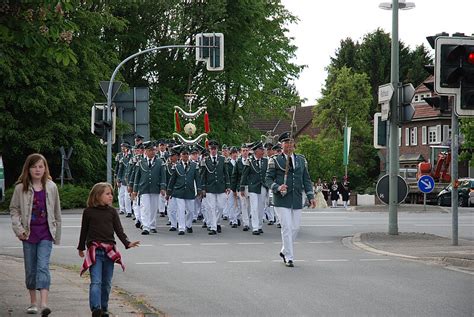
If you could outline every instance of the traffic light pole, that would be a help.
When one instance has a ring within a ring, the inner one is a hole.
[[[399,151],[398,144],[399,134],[398,127],[399,105],[399,50],[398,27],[399,0],[392,0],[392,30],[391,53],[391,83],[395,92],[391,100],[390,107],[390,122],[389,127],[390,131],[389,146],[389,228],[388,233],[391,235],[398,235],[398,185],[399,163]]]
[[[454,105],[453,106],[452,112],[451,131],[451,178],[452,186],[451,195],[452,217],[452,245],[457,247],[458,243],[458,188],[454,184],[458,179],[458,160],[459,138],[459,120],[454,110]],[[460,99],[457,95],[454,102],[454,103],[458,103]]]
[[[113,73],[110,79],[107,94],[107,121],[111,122],[112,118],[111,108],[112,102],[112,89],[115,78],[119,70],[125,63],[134,58],[140,55],[154,51],[163,49],[184,48],[194,48],[198,46],[194,45],[169,45],[167,46],[153,47],[136,53],[128,57],[118,64]],[[112,184],[112,133],[111,129],[107,129],[107,134],[107,182]]]

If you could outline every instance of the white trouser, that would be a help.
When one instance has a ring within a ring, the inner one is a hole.
[[[187,228],[191,228],[192,227],[192,223],[194,210],[194,199],[186,199],[174,198],[172,199],[176,201],[177,211],[177,218],[179,229],[179,231],[184,231],[186,227]]]
[[[265,187],[261,186],[261,194],[257,194],[255,193],[249,192],[249,196],[250,210],[252,218],[252,229],[253,231],[257,231],[262,228],[263,222],[264,207],[265,209],[264,198],[265,198],[267,194],[267,190]]]
[[[238,214],[239,212],[238,201],[234,195],[234,192],[231,192],[228,196],[227,204],[226,207],[228,207],[228,215],[230,223],[231,224],[237,224],[238,222]]]
[[[226,193],[206,193],[206,199],[208,207],[207,213],[209,220],[208,226],[210,226],[211,230],[217,230],[217,225],[220,224],[220,220],[225,203]]]
[[[333,208],[337,207],[337,200],[332,200],[332,206]]]
[[[238,194],[240,201],[240,212],[242,219],[243,226],[248,226],[250,225],[249,220],[249,199],[248,190],[246,187],[245,192],[245,197],[243,197],[241,196],[241,192],[238,192]]]
[[[176,198],[172,197],[168,200],[168,205],[167,210],[168,214],[168,218],[170,222],[171,227],[177,228],[178,219],[177,216],[177,211],[178,209],[177,202]]]
[[[135,223],[139,223],[137,222],[143,223],[142,220],[142,215],[141,208],[142,210],[141,203],[141,197],[138,195],[133,202],[133,209],[135,216]],[[140,203],[139,205],[139,201],[140,199]]]
[[[118,189],[118,196],[119,208],[120,212],[125,212],[126,210],[126,196],[128,195],[127,190],[127,186],[121,185]]]
[[[281,251],[285,256],[287,260],[294,260],[294,251],[293,245],[300,227],[301,215],[302,209],[295,209],[280,207],[275,207],[275,213],[279,216],[281,225],[282,247]]]
[[[210,208],[208,204],[208,200],[207,196],[202,198],[201,207],[200,211],[203,217],[203,222],[205,222],[208,226],[210,222],[209,218],[208,213],[208,212]]]
[[[231,202],[231,198],[229,197],[233,196],[232,192],[228,193],[230,194],[226,194],[225,206],[223,210],[223,214],[224,218],[226,216],[230,218],[232,213],[231,207],[232,208]]]
[[[141,194],[142,213],[142,217],[143,230],[156,229],[156,217],[159,201],[161,194]]]
[[[159,202],[158,207],[157,205],[157,209],[160,213],[164,213],[165,212],[166,204],[166,200],[165,196],[160,195]]]
[[[193,220],[197,220],[199,213],[201,209],[201,199],[203,198],[197,197],[194,200],[194,205]]]
[[[125,211],[127,215],[130,215],[132,212],[132,204],[130,196],[130,194],[127,189],[129,187],[121,185],[123,186],[120,187],[125,187]]]
[[[270,206],[269,199],[269,191],[267,188],[267,194],[265,198],[264,199],[264,203],[265,207],[264,208],[264,212],[267,217],[268,220],[271,221],[275,221],[274,209]]]

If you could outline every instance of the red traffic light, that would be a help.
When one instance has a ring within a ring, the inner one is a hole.
[[[467,61],[467,62],[474,65],[474,52],[470,52],[469,54],[468,52]]]

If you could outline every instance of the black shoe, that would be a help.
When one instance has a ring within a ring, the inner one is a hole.
[[[263,233],[263,230],[261,229],[258,230],[259,233]]]
[[[121,211],[118,213],[123,214],[124,214],[124,211]]]
[[[237,222],[238,226],[241,226],[241,220],[239,219],[237,220],[238,224]]]
[[[135,227],[138,228],[142,227],[141,226],[141,223],[138,221],[139,222],[135,223]]]
[[[269,221],[267,225],[273,225],[275,223],[273,221]]]
[[[236,228],[239,226],[236,224],[232,224],[231,228],[232,226],[232,228]]]
[[[51,314],[51,309],[48,307],[44,307],[43,309],[42,307],[41,313],[41,317],[45,317],[49,316],[50,312]]]
[[[286,257],[285,256],[281,251],[279,255],[283,260],[286,265]]]
[[[102,309],[94,309],[92,312],[92,317],[99,317],[103,316],[103,314]]]
[[[253,231],[252,234],[255,235],[260,235],[259,231]]]
[[[109,312],[105,311],[103,312],[102,313],[102,317],[109,317],[109,315],[110,317]]]
[[[198,220],[194,219],[193,218],[192,223],[197,223],[197,221]]]
[[[211,230],[207,233],[210,235],[216,235],[217,234],[216,230]]]
[[[199,220],[203,220],[203,216],[201,215],[202,214],[198,215],[197,219]]]
[[[165,224],[167,225],[171,225],[171,222],[169,221]]]
[[[165,217],[165,213],[161,212],[160,213],[160,217]]]
[[[243,231],[248,231],[249,229],[249,227],[248,226],[244,226],[243,229]]]
[[[171,231],[176,231],[178,230],[174,227],[172,227],[168,230]]]
[[[132,216],[131,212],[130,214],[129,212],[126,216],[127,218],[131,218]]]
[[[153,233],[157,233],[157,230],[155,229],[151,229],[150,232]]]
[[[183,231],[179,231],[178,235],[183,235],[186,233]]]
[[[191,227],[187,228],[186,229],[187,233],[193,233],[193,228]]]
[[[221,233],[222,229],[221,230],[221,225],[217,225],[217,232],[220,233]]]
[[[228,216],[223,216],[223,220],[228,220]]]
[[[149,235],[149,231],[147,230],[143,230],[141,234],[144,235]]]
[[[202,228],[207,228],[207,224],[204,222],[202,226]]]
[[[293,261],[291,260],[289,260],[286,264],[287,267],[294,267]]]
[[[132,220],[134,220],[135,222],[136,218],[135,215],[134,217],[133,215]]]
[[[277,224],[277,228],[281,228],[281,224]]]

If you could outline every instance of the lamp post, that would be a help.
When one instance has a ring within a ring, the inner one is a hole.
[[[399,80],[399,48],[398,25],[398,10],[408,10],[414,8],[416,4],[402,0],[392,0],[392,3],[385,2],[380,4],[379,8],[386,10],[392,10],[392,30],[391,53],[391,83],[395,92],[391,100],[390,109],[389,127],[390,131],[389,146],[388,148],[389,154],[389,235],[398,235],[398,182],[397,178],[399,173],[399,157],[398,140],[399,136],[398,127],[398,112],[400,100],[398,94],[398,89],[400,85]]]

